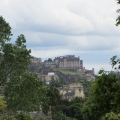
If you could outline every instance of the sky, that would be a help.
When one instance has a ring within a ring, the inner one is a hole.
[[[54,57],[66,55],[74,55],[77,57],[79,56],[82,61],[83,59],[83,65],[85,68],[90,70],[94,67],[96,75],[101,68],[103,68],[107,71],[113,70],[110,64],[110,58],[114,55],[120,56],[120,26],[115,26],[116,20],[119,14],[115,11],[120,8],[120,7],[115,0],[0,0],[0,15],[11,25],[13,35],[12,40],[13,42],[21,34],[25,35],[27,42],[27,48],[32,50],[31,56],[32,55],[36,57],[42,58],[42,62],[43,61],[49,58],[55,59]]]

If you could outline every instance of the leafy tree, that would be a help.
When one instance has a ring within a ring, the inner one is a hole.
[[[58,80],[51,80],[50,84],[48,85],[51,87],[62,87],[62,86]]]
[[[114,69],[120,69],[120,60],[116,55],[112,57],[111,60],[111,64]]]
[[[92,87],[91,92],[88,99],[87,100],[84,104],[83,111],[83,115],[85,120],[98,120],[107,113],[110,113],[108,112],[112,111],[116,113],[120,111],[120,103],[119,101],[120,97],[119,92],[120,94],[120,80],[118,76],[114,74],[108,73],[107,73],[103,70],[102,69],[99,73],[102,75],[98,76],[94,83]]]
[[[49,85],[51,87],[58,87],[56,88],[61,87],[66,84],[67,84],[63,78],[62,77],[58,77],[60,78],[55,80],[53,75],[52,77],[51,75],[51,81]]]
[[[13,111],[24,111],[39,110],[39,108],[41,104],[41,102],[45,101],[46,95],[46,89],[40,79],[39,80],[36,74],[29,73],[27,72],[30,64],[30,60],[31,56],[30,54],[31,52],[32,51],[27,49],[25,44],[26,42],[25,36],[21,34],[16,40],[14,44],[10,42],[12,34],[10,25],[6,22],[4,18],[1,15],[0,20],[0,86],[3,86],[2,92],[5,96],[6,101],[8,110]]]
[[[3,86],[7,84],[8,81],[10,81],[11,77],[17,75],[15,76],[19,76],[27,70],[30,63],[30,59],[31,57],[30,55],[31,51],[29,50],[27,50],[25,43],[26,43],[26,39],[25,39],[24,35],[21,34],[17,39],[14,44],[9,42],[11,38],[10,37],[12,36],[11,32],[11,28],[9,24],[5,21],[6,20],[2,18],[4,17],[0,17],[0,86],[3,85]]]
[[[49,60],[47,61],[52,62],[52,59],[50,58],[47,59]]]
[[[61,110],[61,105],[60,107],[61,103],[61,95],[60,95],[58,90],[54,87],[48,87],[47,90],[47,95],[48,99],[47,103],[43,104],[43,110],[46,114],[48,112],[49,108],[49,106],[51,106],[52,112],[53,115],[54,113]]]
[[[37,79],[37,75],[33,73],[24,73],[23,75],[18,77],[14,76],[11,79],[11,80],[5,88],[4,92],[5,98],[7,102],[8,109],[15,112],[16,111],[23,111],[27,112],[35,110],[39,110],[40,108],[41,103],[45,101],[46,99],[46,87],[42,85],[44,84],[42,82],[38,77]]]
[[[82,115],[81,108],[82,110],[82,105],[84,101],[85,100],[79,97],[75,97],[77,98],[72,99],[66,107],[67,108],[63,109],[64,114],[66,114],[66,116],[67,116],[78,119],[79,120],[83,120]]]

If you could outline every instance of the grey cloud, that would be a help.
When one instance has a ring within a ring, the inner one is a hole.
[[[117,5],[114,0],[113,2],[108,0],[106,1],[100,1],[96,2],[95,0],[90,1],[76,0],[75,1],[71,0],[62,1],[58,0],[57,3],[55,0],[49,1],[43,0],[45,1],[37,0],[33,2],[30,0],[30,2],[24,1],[24,5],[22,0],[18,2],[19,1],[13,0],[14,1],[9,0],[9,1],[5,0],[5,3],[4,1],[2,2],[0,7],[1,13],[4,17],[5,16],[12,26],[16,31],[24,31],[52,33],[64,35],[68,35],[75,36],[73,35],[80,36],[78,35],[85,36],[83,35],[90,36],[92,35],[97,36],[116,36],[114,35],[120,36],[119,32],[120,28],[116,28],[114,24],[115,24],[115,20],[117,16],[115,18],[115,12],[117,8],[115,8]],[[6,6],[6,10],[2,9]],[[102,9],[100,9],[100,6],[102,6]]]

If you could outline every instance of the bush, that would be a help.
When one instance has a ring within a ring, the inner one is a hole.
[[[14,117],[18,120],[35,120],[31,118],[30,115],[21,113],[17,115]]]
[[[2,115],[1,117],[0,115],[0,120],[17,120],[17,119],[6,115]]]
[[[101,120],[120,120],[120,114],[116,114],[112,112],[105,114],[105,116],[103,116]]]

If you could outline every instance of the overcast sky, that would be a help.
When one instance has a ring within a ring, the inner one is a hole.
[[[80,59],[83,60],[84,67],[87,69],[91,69],[94,68],[96,74],[102,67],[106,70],[111,70],[110,59],[114,54],[120,56],[120,26],[116,27],[115,25],[118,14],[116,11],[120,7],[115,0],[0,0],[0,14],[4,17],[7,22],[9,22],[12,28],[13,38],[11,39],[15,40],[19,34],[24,34],[27,40],[27,47],[32,50],[32,54],[33,56],[42,58],[43,62],[46,59],[64,55],[75,55],[76,57],[80,56]]]

